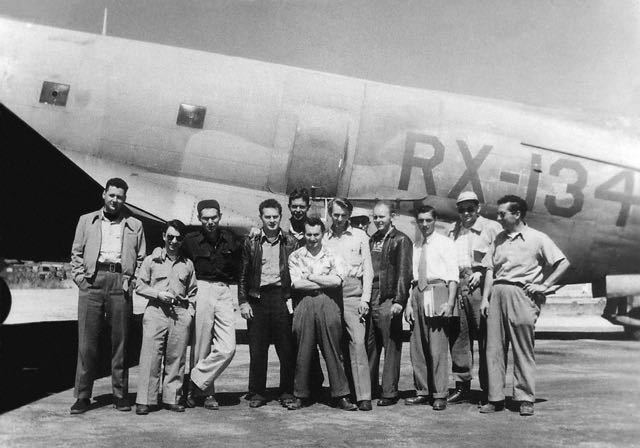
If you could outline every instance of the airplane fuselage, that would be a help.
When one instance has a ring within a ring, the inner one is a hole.
[[[273,195],[283,199],[293,188],[315,186],[318,196],[348,196],[367,209],[375,198],[405,201],[423,201],[436,206],[445,220],[455,220],[455,199],[462,190],[472,189],[485,205],[484,212],[492,218],[498,197],[517,193],[529,202],[528,224],[549,234],[567,254],[573,265],[568,281],[583,282],[609,274],[636,273],[640,264],[640,161],[638,139],[621,132],[570,121],[552,113],[517,104],[396,86],[204,52],[33,25],[0,19],[0,100],[99,182],[117,174],[131,184],[128,201],[158,216],[196,222],[195,202],[210,195],[224,202],[223,224],[245,226],[256,222],[258,201]],[[410,219],[405,217],[400,224],[411,230]]]

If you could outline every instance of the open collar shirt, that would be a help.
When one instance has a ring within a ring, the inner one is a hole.
[[[482,267],[482,261],[498,233],[502,232],[502,226],[495,221],[479,216],[470,228],[465,228],[459,220],[453,225],[448,234],[449,238],[453,239],[455,243],[458,264],[460,269],[476,267]]]
[[[552,265],[566,258],[564,254],[552,240],[544,233],[531,228],[525,225],[521,230],[510,234],[504,230],[497,235],[493,244],[483,260],[484,265],[489,269],[493,270],[495,280],[526,284],[541,280],[544,267]]]
[[[197,284],[194,266],[191,260],[182,255],[178,255],[174,261],[168,257],[165,248],[156,248],[151,255],[145,258],[139,271],[136,292],[140,295],[152,299],[157,299],[159,291],[172,292],[181,300],[189,300],[190,304],[195,304],[195,298],[197,291]]]
[[[371,297],[373,277],[373,269],[369,244],[369,238],[363,230],[348,226],[343,233],[339,235],[330,229],[326,232],[323,238],[323,246],[335,254],[339,255],[346,263],[346,276],[362,280],[362,301],[369,302]]]

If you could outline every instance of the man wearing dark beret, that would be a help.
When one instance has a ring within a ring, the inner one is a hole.
[[[215,410],[219,408],[214,393],[214,381],[230,363],[235,353],[236,343],[235,339],[234,306],[228,283],[237,281],[240,257],[240,245],[232,233],[219,227],[220,220],[222,216],[218,201],[211,199],[200,201],[197,206],[198,217],[202,225],[201,230],[187,235],[183,246],[187,255],[194,263],[198,285],[198,292],[196,297],[195,338],[192,342],[191,355],[190,387],[186,405],[192,408],[201,403],[206,409]]]

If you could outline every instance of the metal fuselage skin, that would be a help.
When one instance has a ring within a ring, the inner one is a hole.
[[[315,186],[318,196],[348,196],[369,213],[374,199],[417,200],[436,206],[443,220],[455,220],[455,199],[462,190],[472,189],[486,205],[482,213],[493,219],[497,199],[506,194],[518,194],[529,202],[528,224],[549,234],[568,256],[573,266],[566,282],[586,282],[608,274],[636,273],[640,265],[640,158],[638,154],[640,140],[627,134],[565,119],[559,114],[512,103],[388,85],[296,68],[191,50],[28,24],[0,19],[0,100],[101,184],[114,175],[130,183],[129,202],[157,216],[197,223],[195,204],[204,197],[216,197],[223,205],[223,225],[250,226],[258,222],[258,204],[262,199],[275,196],[286,204],[286,195],[294,188]],[[39,101],[44,80],[70,86],[65,106]],[[406,213],[397,224],[412,236],[416,234],[412,220]],[[205,107],[197,113],[189,114],[189,106]],[[178,114],[181,104],[187,105],[187,114]]]

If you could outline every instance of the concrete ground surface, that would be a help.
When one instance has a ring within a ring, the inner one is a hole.
[[[376,407],[370,412],[344,412],[320,403],[298,411],[287,411],[274,401],[259,409],[251,409],[243,398],[247,385],[249,355],[247,345],[239,346],[235,359],[215,384],[221,406],[220,411],[208,411],[202,408],[190,409],[181,414],[163,410],[143,416],[115,411],[110,404],[110,378],[102,378],[95,383],[93,408],[84,415],[69,416],[69,406],[73,403],[72,390],[66,390],[0,415],[0,447],[108,447],[117,446],[140,447],[207,447],[211,446],[234,447],[411,447],[426,446],[513,447],[635,447],[640,445],[640,343],[632,341],[581,339],[577,340],[539,340],[536,345],[537,371],[537,400],[534,417],[522,417],[510,410],[490,415],[478,414],[476,404],[468,403],[451,406],[439,413],[426,406],[405,406],[402,402],[387,408]],[[408,344],[404,344],[400,389],[403,397],[413,395],[413,389]],[[277,357],[271,348],[268,381],[269,388],[276,388],[278,379]],[[137,368],[132,368],[130,382],[133,402],[136,388]],[[507,383],[507,394],[511,395],[511,365]]]

